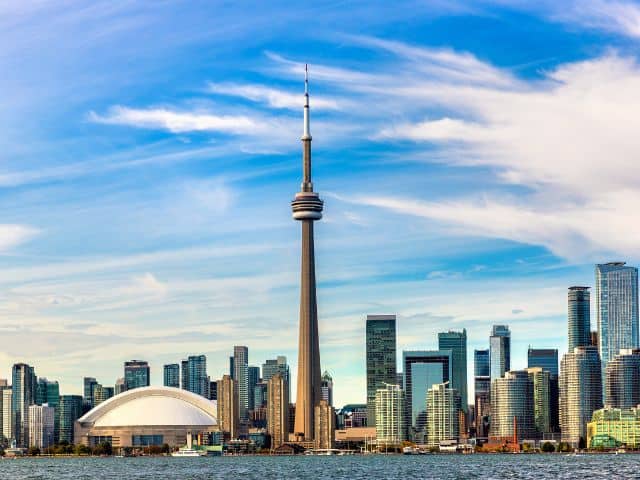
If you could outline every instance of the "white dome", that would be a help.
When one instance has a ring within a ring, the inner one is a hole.
[[[142,387],[125,392],[113,397],[94,408],[77,421],[82,424],[91,422],[94,427],[158,426],[217,426],[216,411],[216,403],[194,393],[171,387]]]

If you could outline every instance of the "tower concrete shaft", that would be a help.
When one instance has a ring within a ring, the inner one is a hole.
[[[313,184],[311,180],[311,139],[309,124],[309,106],[308,83],[305,67],[305,93],[303,142],[303,180],[300,192],[296,194],[292,204],[293,218],[301,222],[302,227],[301,274],[298,368],[296,410],[294,433],[298,440],[309,442],[314,441],[314,410],[321,398],[321,375],[317,310],[313,222],[322,218],[323,202],[313,190]]]

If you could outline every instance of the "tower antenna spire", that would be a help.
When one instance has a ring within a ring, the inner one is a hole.
[[[311,140],[310,128],[309,109],[309,104],[308,81],[308,64],[305,64],[305,92],[304,115],[303,119],[304,123],[302,140]]]

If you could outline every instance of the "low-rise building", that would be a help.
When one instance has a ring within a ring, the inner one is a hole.
[[[591,421],[587,425],[587,445],[591,448],[625,446],[629,448],[640,448],[640,407],[636,407],[627,409],[613,408],[605,408],[594,411]]]

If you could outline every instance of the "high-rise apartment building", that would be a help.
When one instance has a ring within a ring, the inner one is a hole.
[[[505,373],[511,369],[510,364],[510,332],[508,326],[502,325],[494,325],[492,328],[492,332],[490,338],[490,374],[492,385],[494,380],[502,377]]]
[[[163,370],[163,385],[166,386],[176,388],[180,388],[180,365],[176,363],[164,365]]]
[[[401,446],[403,441],[407,440],[407,431],[405,407],[406,404],[404,391],[397,385],[385,385],[377,390],[375,402],[376,410],[376,441],[379,449],[397,448]]]
[[[528,359],[528,368],[539,367],[547,371],[552,375],[556,376],[559,374],[558,363],[558,349],[536,349],[529,347],[527,359]]]
[[[420,443],[425,442],[427,406],[426,402],[427,392],[431,385],[449,382],[452,374],[451,369],[451,350],[439,350],[435,351],[403,351],[403,365],[406,402],[406,423],[409,435],[413,441]]]
[[[604,375],[608,364],[622,349],[639,348],[638,321],[638,270],[634,267],[626,266],[624,262],[613,262],[609,263],[596,265],[595,271],[596,279],[596,308],[599,348],[603,378],[602,382],[604,385]]]
[[[335,409],[325,400],[322,400],[316,405],[314,414],[315,424],[314,430],[315,434],[314,445],[315,449],[331,449],[334,447],[335,427]]]
[[[490,375],[490,349],[484,350],[474,350],[474,381],[475,401],[474,405],[475,417],[476,437],[480,439],[488,438],[490,422],[490,404],[491,406],[490,389],[491,382]]]
[[[289,389],[286,379],[280,373],[276,373],[267,381],[267,430],[271,438],[271,447],[276,448],[287,442],[289,429]]]
[[[10,439],[14,438],[13,430],[14,428],[14,423],[12,409],[12,394],[13,394],[11,386],[0,391],[0,395],[2,396],[2,422],[0,425],[1,433],[6,439]]]
[[[277,359],[267,359],[262,365],[262,377],[263,381],[267,381],[273,376],[277,373],[280,373],[285,379],[290,384],[290,374],[286,356],[277,356]]]
[[[330,406],[333,406],[333,380],[330,374],[326,370],[322,376],[321,383],[321,400],[325,400]]]
[[[237,384],[238,396],[238,414],[241,423],[245,424],[248,420],[249,397],[248,366],[248,347],[244,346],[234,346],[234,378]]]
[[[619,354],[614,357],[609,363],[606,368],[605,381],[605,406],[611,408],[617,408],[626,409],[638,406],[640,403],[640,349],[621,349]]]
[[[259,408],[267,406],[268,392],[267,393],[268,386],[268,382],[263,380],[257,384],[254,388],[254,408]],[[274,374],[270,377],[273,378]]]
[[[110,398],[114,396],[114,387],[109,387],[99,384],[95,386],[93,393],[93,403],[94,407],[99,405]]]
[[[59,385],[58,381],[49,381],[43,377],[37,379],[36,390],[36,399],[35,403],[38,405],[42,405],[46,403],[51,407],[57,408],[59,401]]]
[[[248,389],[247,393],[248,397],[248,406],[249,410],[253,410],[255,408],[254,401],[254,392],[255,386],[259,383],[260,379],[260,367],[256,366],[249,366],[247,371],[248,375]]]
[[[376,392],[386,384],[395,385],[397,381],[396,375],[397,371],[396,360],[396,315],[368,315],[366,321],[366,364],[367,386],[367,425],[374,427],[376,415],[375,404]]]
[[[125,382],[124,377],[121,377],[116,380],[114,388],[114,395],[117,395],[125,391]]]
[[[586,346],[591,344],[590,316],[590,287],[578,286],[571,286],[568,291],[568,351],[572,352],[575,347],[582,346]]]
[[[23,363],[13,364],[12,375],[12,416],[14,423],[13,431],[17,446],[22,447],[28,447],[29,435],[29,406],[35,404],[37,378],[34,371],[33,367]]]
[[[456,389],[460,396],[463,411],[466,413],[468,409],[467,385],[468,381],[467,374],[467,339],[466,328],[460,332],[454,331],[442,332],[438,333],[438,346],[439,350],[451,350],[451,371],[450,388]]]
[[[75,444],[74,431],[75,421],[82,416],[83,404],[83,397],[78,395],[60,395],[59,414],[59,441],[71,444]]]
[[[209,399],[212,400],[217,400],[217,381],[210,381],[209,386]]]
[[[560,383],[560,426],[563,440],[577,446],[581,443],[580,440],[586,441],[586,425],[595,410],[602,408],[602,385],[601,366],[597,348],[592,346],[575,347],[573,352],[565,354],[561,362]]]
[[[531,384],[533,399],[534,427],[540,439],[546,434],[553,432],[551,416],[552,402],[551,398],[552,390],[550,384],[551,375],[548,370],[541,367],[531,367],[526,369],[529,376],[529,380]]]
[[[459,414],[462,410],[461,397],[456,389],[450,388],[449,383],[433,384],[429,389],[427,395],[427,445],[432,446],[437,446],[444,441],[458,441],[460,436],[460,427]]]
[[[29,446],[33,446],[44,449],[54,445],[55,408],[45,405],[29,405]]]
[[[535,428],[532,384],[527,371],[507,371],[503,377],[492,380],[491,387],[491,425],[489,437],[492,441],[510,441],[515,437],[519,440],[535,438],[537,433]]]
[[[94,390],[96,385],[98,385],[98,381],[93,377],[83,377],[83,404],[85,411],[87,411],[94,407]]]
[[[206,355],[193,355],[182,361],[182,388],[186,390],[208,398],[209,394],[209,382],[210,380],[207,374]]]
[[[140,360],[133,360],[124,362],[124,369],[125,389],[130,390],[136,388],[145,387],[150,385],[150,370],[148,362]]]
[[[227,375],[225,375],[217,382],[218,388],[218,396],[217,403],[219,427],[222,432],[229,435],[231,439],[237,438],[239,425],[238,404],[238,391],[237,382]]]

